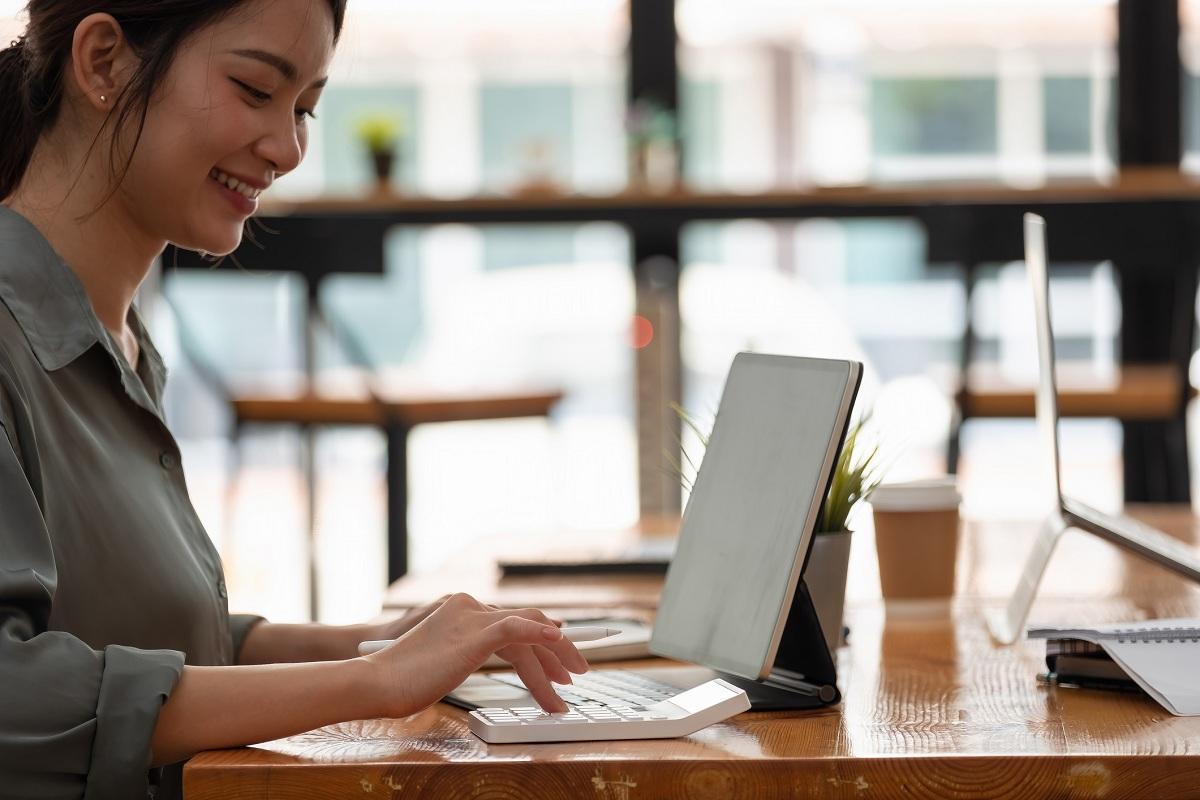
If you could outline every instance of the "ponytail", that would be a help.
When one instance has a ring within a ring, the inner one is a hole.
[[[18,185],[28,166],[39,131],[29,100],[28,84],[29,74],[25,40],[21,38],[0,52],[0,96],[6,99],[0,103],[0,199],[7,197]]]

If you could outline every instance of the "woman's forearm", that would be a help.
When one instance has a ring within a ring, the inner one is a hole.
[[[352,660],[318,663],[217,667],[187,666],[160,713],[152,740],[153,764],[158,765],[176,762],[203,750],[239,746],[273,740],[344,720],[373,718],[385,713],[373,664],[358,658]]]
[[[372,638],[372,625],[333,626],[317,624],[281,624],[261,622],[251,627],[247,633],[238,655],[238,663],[242,665],[327,661],[357,657],[357,643]]]
[[[369,656],[325,662],[214,667],[186,667],[161,711],[151,742],[154,765],[175,762],[202,750],[246,745],[285,737],[343,720],[408,716],[446,696],[494,653],[510,662],[541,707],[550,711],[566,710],[551,681],[570,682],[569,672],[584,674],[589,665],[572,643],[563,637],[556,621],[533,609],[499,611],[468,596],[457,593],[424,610],[420,622],[402,620],[381,630],[396,641]],[[396,631],[406,623],[412,627],[401,635]]]

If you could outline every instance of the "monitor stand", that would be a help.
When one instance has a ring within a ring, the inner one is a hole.
[[[757,681],[721,673],[723,679],[746,690],[751,703],[751,710],[781,710],[821,708],[840,702],[841,697],[836,684],[836,670],[805,582],[802,577],[797,586],[781,638],[773,669],[767,678]]]
[[[1025,624],[1039,586],[1058,541],[1069,526],[1057,510],[1044,519],[1032,549],[1009,601],[1003,609],[988,609],[986,613],[990,632],[999,643],[1011,645],[1023,637]]]

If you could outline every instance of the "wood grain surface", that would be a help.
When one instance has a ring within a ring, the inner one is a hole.
[[[1002,647],[991,642],[982,618],[986,608],[998,606],[1015,580],[1034,530],[1031,523],[973,523],[964,526],[956,598],[944,603],[882,603],[878,596],[877,572],[869,529],[855,535],[847,619],[852,634],[838,655],[842,705],[819,712],[750,712],[682,739],[530,745],[489,745],[469,734],[465,712],[440,703],[407,719],[348,722],[256,747],[200,754],[185,769],[186,796],[191,800],[214,798],[612,798],[748,798],[803,797],[1010,798],[1025,797],[1131,798],[1200,797],[1200,718],[1174,718],[1144,695],[1046,686],[1035,679],[1044,666],[1040,641]],[[1200,614],[1200,588],[1084,534],[1071,531],[1054,557],[1033,618],[1038,622],[1092,622]],[[1189,510],[1147,506],[1135,514],[1192,544],[1199,541],[1197,520]]]

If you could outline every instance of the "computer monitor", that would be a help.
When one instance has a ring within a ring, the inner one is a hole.
[[[1038,363],[1038,381],[1035,394],[1035,412],[1041,448],[1045,478],[1053,489],[1053,495],[1047,494],[1047,511],[1056,510],[1062,491],[1058,431],[1056,360],[1051,318],[1044,220],[1040,216],[1026,213],[1023,220],[1026,267],[1034,305]]]
[[[677,550],[670,566],[655,622],[650,648],[654,654],[698,664],[750,680],[767,678],[773,668],[825,496],[845,433],[861,376],[861,365],[855,362],[742,353],[733,360],[708,444],[683,517]]]
[[[1042,456],[1046,471],[1047,503],[1046,514],[1013,594],[1003,610],[989,610],[988,617],[993,637],[1003,643],[1012,643],[1024,636],[1024,627],[1038,588],[1057,543],[1068,528],[1084,530],[1192,580],[1200,581],[1200,555],[1193,547],[1124,515],[1106,514],[1064,494],[1062,490],[1056,367],[1050,304],[1045,220],[1037,214],[1026,213],[1024,217],[1025,260],[1034,303],[1039,374],[1035,400],[1037,422],[1042,443]]]

